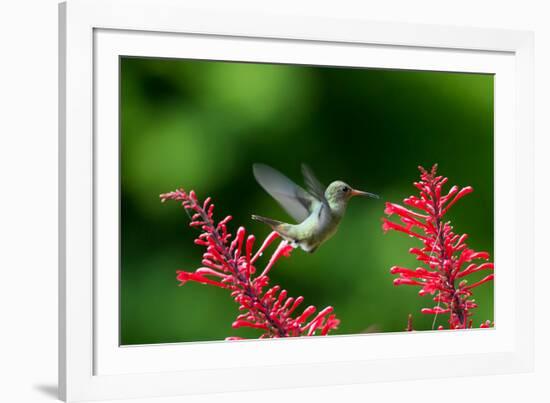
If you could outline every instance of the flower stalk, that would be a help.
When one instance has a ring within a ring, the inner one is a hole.
[[[314,306],[308,306],[299,315],[295,313],[304,300],[301,296],[295,298],[287,296],[287,291],[276,285],[269,287],[269,274],[278,260],[284,256],[289,256],[293,248],[284,240],[279,243],[261,272],[257,274],[257,262],[264,253],[279,236],[276,232],[272,232],[254,253],[255,235],[246,235],[246,230],[241,226],[233,239],[227,227],[232,218],[228,216],[217,223],[213,219],[214,207],[209,197],[201,204],[195,193],[178,190],[160,195],[161,201],[171,200],[179,201],[186,210],[192,212],[190,225],[202,231],[195,240],[195,244],[205,247],[201,267],[192,272],[180,270],[176,273],[181,286],[190,281],[213,286],[229,290],[241,313],[232,324],[233,329],[245,327],[261,330],[260,338],[270,338],[325,335],[338,327],[339,321],[333,313],[333,308],[329,306],[314,315],[317,310]],[[241,339],[238,337],[229,337],[229,340]]]
[[[469,186],[462,188],[453,185],[447,194],[442,195],[442,187],[449,179],[437,175],[437,163],[429,172],[420,166],[420,181],[413,183],[419,192],[419,196],[411,196],[403,200],[405,206],[393,203],[386,203],[385,212],[388,216],[396,215],[400,222],[394,222],[384,217],[382,230],[402,232],[422,242],[423,248],[412,248],[408,251],[425,265],[414,270],[396,265],[390,269],[391,273],[398,276],[394,281],[394,285],[408,285],[420,287],[419,295],[434,295],[433,300],[437,305],[430,308],[422,308],[421,313],[436,315],[447,315],[450,329],[463,329],[472,327],[471,310],[477,307],[473,294],[473,289],[494,279],[494,274],[490,273],[477,282],[469,284],[466,277],[474,273],[484,271],[493,271],[495,265],[488,261],[490,257],[488,252],[477,252],[466,245],[467,234],[455,234],[449,221],[445,221],[445,215],[454,204],[474,190]],[[407,329],[412,331],[412,318],[409,317]],[[491,322],[483,322],[480,327],[489,327]]]

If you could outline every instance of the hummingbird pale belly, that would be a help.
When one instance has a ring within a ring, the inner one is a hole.
[[[329,211],[322,211],[328,208],[321,203],[312,213],[309,217],[299,224],[295,225],[287,224],[288,227],[282,229],[281,236],[286,236],[296,243],[296,245],[306,252],[313,253],[319,245],[328,240],[336,233],[341,217],[339,217]]]
[[[326,211],[327,207],[320,203],[316,209],[302,222],[295,225],[286,223],[282,223],[276,226],[272,227],[275,231],[279,233],[281,237],[289,242],[295,247],[299,247],[306,252],[313,253],[321,244],[329,239],[336,233],[341,217],[333,215],[330,211]]]
[[[254,174],[259,183],[299,224],[290,224],[269,218],[253,215],[252,218],[268,225],[282,237],[295,247],[299,247],[308,253],[312,253],[324,242],[334,235],[345,212],[349,199],[354,196],[365,196],[379,198],[373,194],[352,189],[349,185],[341,181],[334,181],[326,189],[316,178],[308,167],[303,164],[302,171],[308,188],[308,192],[282,174],[269,166],[261,164],[254,164],[253,168]]]

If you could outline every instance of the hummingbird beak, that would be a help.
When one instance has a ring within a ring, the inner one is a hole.
[[[351,192],[351,196],[357,196],[368,197],[377,199],[381,198],[378,195],[371,193],[353,189]]]

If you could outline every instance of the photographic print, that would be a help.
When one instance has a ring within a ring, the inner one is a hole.
[[[178,59],[120,57],[120,345],[124,345],[441,330],[466,331],[473,328],[492,328],[494,315],[493,195],[494,75],[484,74]]]

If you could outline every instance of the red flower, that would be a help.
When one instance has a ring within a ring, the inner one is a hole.
[[[418,261],[422,262],[426,267],[419,267],[414,270],[397,266],[391,267],[391,273],[400,276],[394,280],[394,285],[410,285],[422,287],[418,295],[432,294],[437,305],[431,308],[423,308],[421,313],[438,315],[443,314],[449,315],[450,329],[471,328],[470,311],[478,306],[471,298],[474,288],[494,279],[494,273],[489,274],[476,283],[468,284],[465,277],[476,272],[495,269],[493,263],[489,262],[489,254],[485,252],[477,252],[468,248],[465,242],[467,238],[467,234],[459,235],[454,233],[449,221],[444,222],[444,216],[457,201],[474,190],[470,186],[460,189],[456,186],[452,187],[447,194],[442,195],[442,188],[448,178],[436,176],[437,164],[429,172],[420,166],[421,180],[413,185],[419,190],[420,195],[404,199],[404,204],[414,210],[392,203],[386,203],[385,213],[390,216],[396,214],[400,220],[399,224],[384,218],[382,229],[386,232],[390,230],[400,231],[420,240],[423,244],[423,248],[412,248],[408,251],[415,255]],[[409,317],[407,329],[412,330],[412,321]],[[492,324],[487,321],[480,327],[488,327]]]
[[[237,230],[236,237],[231,241],[232,234],[228,233],[227,226],[232,217],[228,216],[216,224],[213,218],[214,205],[208,197],[201,205],[193,191],[187,193],[181,189],[160,195],[161,201],[172,200],[181,201],[184,208],[193,211],[190,226],[203,230],[194,243],[206,247],[202,262],[203,266],[193,272],[177,271],[177,278],[183,286],[189,280],[230,290],[232,296],[239,306],[241,313],[232,324],[232,328],[248,327],[262,330],[260,338],[281,337],[310,336],[317,334],[326,335],[338,326],[339,322],[330,306],[315,314],[316,310],[315,306],[308,306],[299,315],[295,313],[303,301],[303,297],[288,297],[287,292],[277,285],[270,287],[268,274],[278,260],[283,256],[289,256],[293,248],[285,241],[281,241],[262,270],[258,275],[256,265],[258,260],[273,241],[280,236],[274,231],[264,241],[258,250],[253,252],[255,238],[252,234],[247,237],[245,229],[241,227]],[[228,337],[232,340],[240,338]]]

